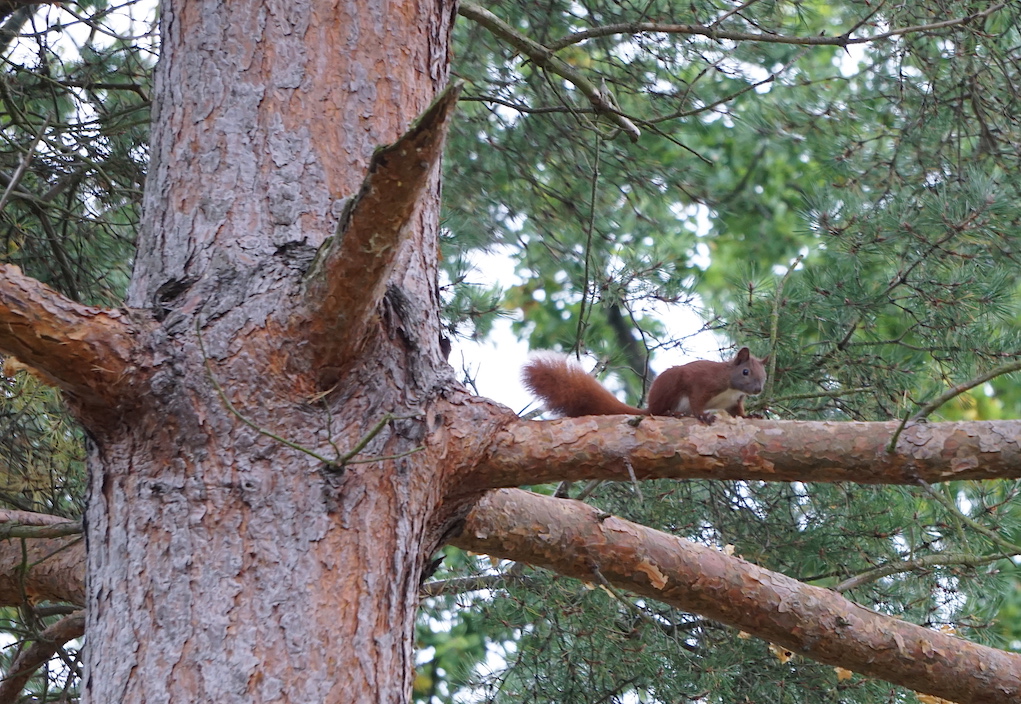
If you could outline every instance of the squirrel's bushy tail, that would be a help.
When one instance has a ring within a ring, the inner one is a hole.
[[[583,369],[564,355],[553,353],[542,353],[534,356],[522,370],[523,383],[538,398],[542,400],[548,411],[567,417],[590,415],[647,414],[647,411],[624,404]]]

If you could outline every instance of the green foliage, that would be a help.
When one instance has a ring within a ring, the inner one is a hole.
[[[83,437],[80,428],[69,416],[57,392],[25,372],[19,372],[8,378],[0,377],[0,465],[5,469],[0,475],[0,506],[74,518],[82,515],[86,475]]]
[[[33,18],[31,23],[43,29],[28,40],[17,42],[7,56],[0,82],[0,186],[11,190],[0,218],[0,257],[75,300],[103,305],[119,305],[128,281],[144,183],[149,121],[149,85],[154,56],[151,34],[111,38],[109,28],[87,16],[69,17],[54,10]],[[130,3],[111,13],[98,5],[92,12],[123,29]]]
[[[446,162],[445,213],[449,245],[461,254],[500,248],[514,260],[521,281],[506,290],[503,304],[533,348],[577,349],[594,355],[636,401],[649,381],[645,362],[696,333],[669,324],[679,307],[701,307],[706,325],[725,339],[772,355],[773,373],[757,409],[777,418],[852,420],[907,419],[953,386],[969,387],[930,413],[933,419],[1021,418],[1021,394],[1014,374],[972,381],[1018,361],[1019,222],[1019,48],[1017,7],[1009,6],[970,23],[899,35],[848,48],[664,33],[609,33],[576,43],[561,40],[573,32],[634,22],[706,24],[725,16],[716,29],[794,37],[871,36],[890,29],[939,23],[964,11],[953,5],[914,1],[893,6],[856,3],[615,3],[582,3],[502,3],[490,10],[523,36],[557,50],[556,56],[606,91],[644,135],[634,144],[566,78],[513,50],[506,38],[463,18],[456,28],[456,74],[468,83]],[[1002,647],[1021,647],[1019,574],[1012,557],[1021,553],[1019,483],[961,483],[928,491],[918,488],[663,481],[640,489],[605,484],[588,500],[615,514],[721,549],[728,544],[749,560],[820,586],[853,585],[847,596],[884,613]],[[502,668],[470,660],[478,676],[465,689],[485,701],[889,702],[914,700],[909,693],[858,677],[840,681],[832,670],[798,658],[783,663],[762,644],[693,616],[539,572],[469,600],[515,634]]]
[[[19,265],[23,271],[74,299],[91,304],[119,305],[128,282],[144,182],[148,134],[148,96],[154,45],[149,26],[129,23],[131,2],[112,11],[98,1],[69,14],[56,9],[16,11],[2,18],[0,36],[24,31],[26,35],[6,46],[0,80],[0,191],[4,206],[0,214],[0,261]],[[73,517],[80,515],[84,498],[84,437],[64,408],[59,394],[13,364],[6,368],[0,400],[0,465],[0,506]],[[116,34],[141,28],[139,35]]]

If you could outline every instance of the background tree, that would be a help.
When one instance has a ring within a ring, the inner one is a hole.
[[[1018,670],[1011,657],[881,621],[777,575],[753,578],[776,589],[752,592],[750,572],[709,545],[929,628],[951,628],[977,642],[1010,646],[1017,519],[1010,481],[929,486],[935,479],[1017,476],[1016,425],[900,426],[898,419],[1016,417],[1018,397],[1002,375],[1016,369],[1016,14],[1007,6],[749,4],[508,4],[489,10],[465,2],[453,33],[454,73],[466,81],[448,147],[443,228],[437,232],[434,165],[453,101],[449,93],[409,129],[445,82],[449,9],[412,16],[357,10],[166,5],[162,83],[150,88],[151,31],[106,20],[131,6],[37,13],[12,5],[4,28],[12,40],[2,89],[8,259],[65,296],[60,298],[5,268],[2,344],[63,389],[93,439],[89,619],[91,696],[241,699],[402,699],[410,685],[411,605],[432,550],[446,540],[520,562],[483,561],[448,548],[419,619],[418,697],[559,701],[886,701],[910,697],[903,689],[774,652],[723,622],[829,662],[962,701],[990,701],[991,675]],[[679,305],[704,305],[707,327],[773,355],[771,384],[760,403],[775,419],[895,420],[887,425],[721,424],[708,429],[677,421],[521,423],[455,385],[443,360],[433,286],[439,233],[447,335],[485,335],[495,315],[512,309],[534,346],[592,352],[637,401],[666,351],[686,343],[665,321]],[[13,653],[0,699],[12,700],[47,653],[80,632],[82,545],[73,539],[84,486],[82,435],[68,423],[52,393],[21,372],[9,382],[5,499],[13,538],[40,552],[26,561],[18,542],[8,557],[10,630],[27,645]],[[567,503],[503,491],[486,496],[457,537],[459,521],[485,488],[589,477],[623,483],[559,487],[635,524]],[[508,292],[476,284],[466,253],[498,246],[517,259],[523,283]],[[144,125],[150,94],[158,107],[148,202],[130,289],[125,295],[146,160]],[[43,700],[78,694],[74,651],[27,687]],[[835,612],[890,633],[887,644],[833,627]],[[92,28],[72,52],[54,39],[70,23]],[[633,561],[613,530],[639,536],[643,551]],[[127,301],[131,314],[75,306]],[[497,649],[504,664],[480,666]]]

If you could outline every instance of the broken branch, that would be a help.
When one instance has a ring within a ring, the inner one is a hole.
[[[336,236],[326,243],[309,275],[306,298],[313,311],[310,329],[307,333],[320,371],[320,381],[324,388],[331,386],[364,341],[365,331],[383,296],[402,244],[410,232],[406,226],[414,213],[421,195],[437,170],[447,129],[460,92],[460,83],[450,85],[396,142],[375,151],[360,191],[347,205],[338,225]]]

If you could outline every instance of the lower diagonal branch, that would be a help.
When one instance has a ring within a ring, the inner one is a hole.
[[[137,375],[137,328],[122,311],[86,306],[68,299],[36,280],[23,274],[17,266],[0,264],[0,351],[10,353],[35,370],[49,382],[67,392],[83,406],[101,409],[116,408],[128,397],[131,385]]]
[[[976,644],[872,612],[827,589],[813,587],[707,547],[599,512],[584,503],[538,495],[513,488],[489,492],[469,515],[462,534],[451,542],[458,547],[540,566],[587,581],[606,580],[617,587],[712,618],[817,660],[962,704],[991,704],[1021,701],[1021,656]]]
[[[45,629],[31,645],[20,652],[11,664],[0,685],[0,704],[11,704],[19,700],[19,694],[36,670],[45,663],[65,644],[71,640],[84,635],[85,625],[85,611],[77,611]]]

